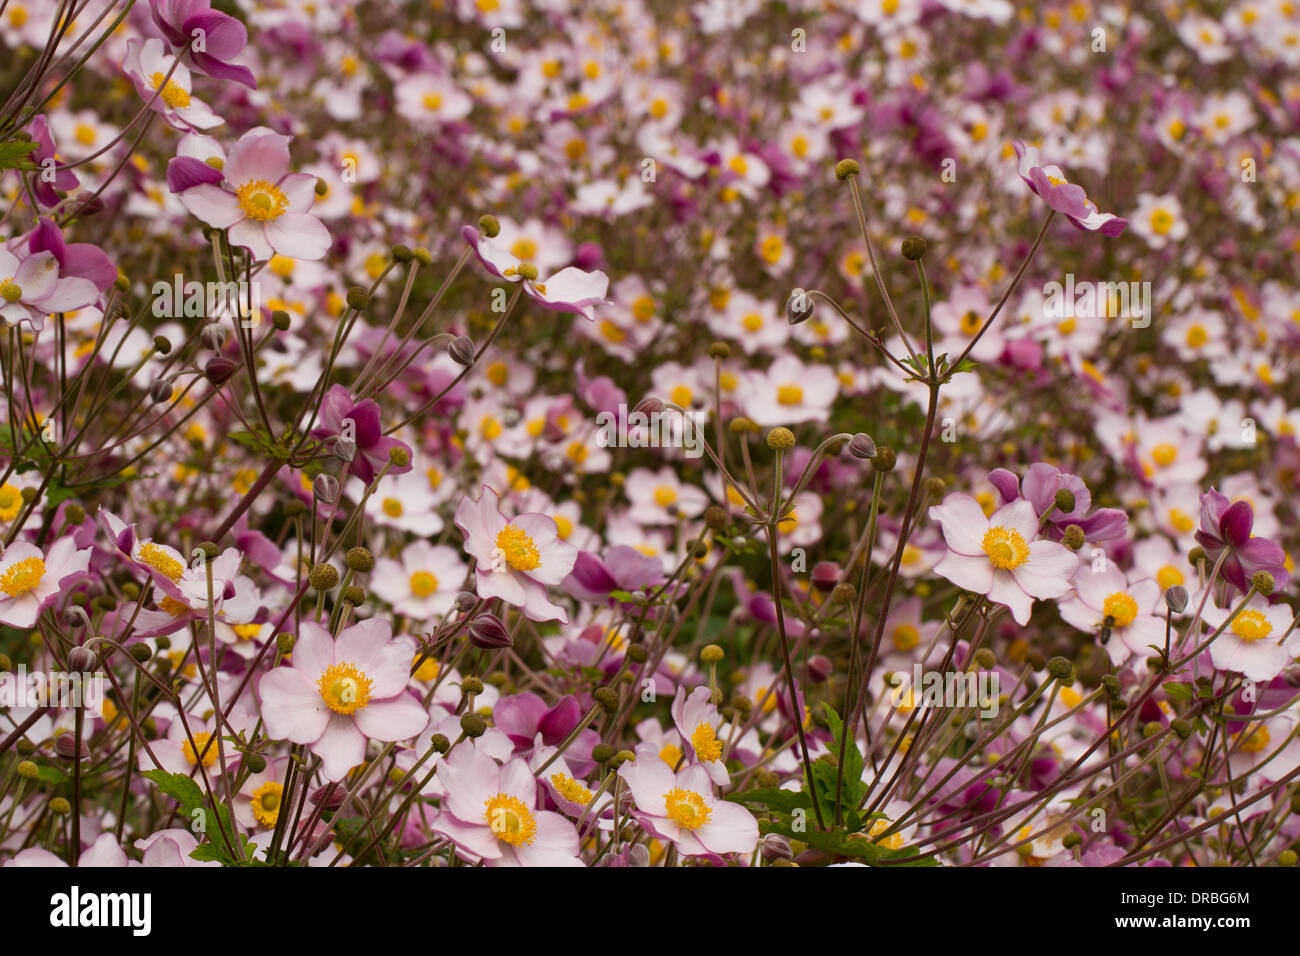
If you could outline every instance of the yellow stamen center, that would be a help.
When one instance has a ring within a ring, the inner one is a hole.
[[[282,785],[273,781],[268,781],[253,791],[252,795],[252,810],[255,817],[263,826],[272,827],[276,825],[282,796]]]
[[[21,287],[16,284],[11,277],[0,283],[0,297],[7,302],[12,303],[20,301],[23,293]]]
[[[210,767],[216,760],[218,756],[218,749],[215,742],[208,746],[212,734],[205,732],[193,733],[193,745],[187,737],[182,744],[182,751],[190,767],[194,766],[199,760],[198,754],[202,754],[201,763],[204,768]]]
[[[45,571],[45,565],[42,559],[37,557],[30,557],[13,563],[0,577],[0,589],[11,598],[18,598],[33,591],[40,583]]]
[[[286,211],[288,206],[288,199],[284,192],[275,185],[264,180],[252,180],[239,187],[236,193],[238,204],[246,217],[258,221],[267,221],[276,219]]]
[[[1231,625],[1232,632],[1243,641],[1250,642],[1258,641],[1268,636],[1272,630],[1272,625],[1261,611],[1253,610],[1246,610],[1239,613]]]
[[[657,505],[665,508],[675,503],[678,497],[677,491],[672,486],[658,486],[654,493],[654,500]]]
[[[714,728],[706,722],[702,722],[697,725],[691,736],[692,745],[698,757],[704,761],[717,761],[722,755],[722,744],[717,738]]]
[[[513,846],[527,845],[533,842],[537,828],[537,823],[531,811],[516,797],[502,793],[498,793],[485,802],[485,819],[493,833],[498,838]]]
[[[568,775],[561,773],[555,773],[550,776],[550,781],[560,795],[571,802],[585,805],[591,801],[593,794],[589,789]]]
[[[160,97],[167,106],[174,109],[189,107],[191,101],[190,94],[173,81],[165,81],[165,74],[156,71],[150,78],[155,90],[161,90]]]
[[[168,554],[165,550],[150,542],[141,545],[136,556],[138,561],[158,571],[173,582],[179,581],[183,574],[185,569],[181,561]]]
[[[712,811],[706,804],[703,796],[695,792],[675,787],[664,794],[667,818],[683,829],[694,831],[710,822]]]
[[[803,400],[803,389],[798,384],[788,383],[778,387],[777,394],[777,402],[782,405],[799,405]]]
[[[495,544],[509,566],[516,571],[529,571],[538,567],[541,561],[539,552],[532,538],[520,528],[508,523],[496,537]]]
[[[1025,562],[1029,555],[1029,548],[1019,531],[1001,526],[989,529],[982,538],[982,548],[995,568],[1006,570],[1017,568]]]
[[[1124,592],[1115,592],[1106,598],[1103,605],[1103,612],[1106,617],[1113,619],[1115,627],[1125,628],[1132,623],[1137,615],[1138,607],[1134,598]]]
[[[337,663],[332,665],[323,672],[318,681],[318,688],[325,703],[334,712],[346,715],[351,714],[365,707],[369,700],[372,689],[372,682],[369,677],[350,663]]]
[[[437,590],[439,582],[435,575],[427,571],[417,571],[410,576],[409,583],[411,591],[415,596],[423,598],[432,594]]]

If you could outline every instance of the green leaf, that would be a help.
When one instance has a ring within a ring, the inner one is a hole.
[[[0,143],[0,170],[15,169],[25,171],[31,171],[37,168],[34,162],[29,158],[31,153],[38,148],[38,143],[20,134],[19,137]]]
[[[772,788],[760,788],[728,795],[727,799],[738,803],[761,806],[776,811],[789,814],[798,809],[811,810],[811,798],[806,792]]]
[[[188,816],[194,809],[201,808],[204,803],[204,795],[197,783],[191,778],[183,774],[172,773],[160,769],[142,772],[141,776],[154,782],[162,792],[176,800],[180,805],[183,812]]]
[[[1170,681],[1165,683],[1163,687],[1167,695],[1172,699],[1185,702],[1192,700],[1194,695],[1194,689],[1190,683]]]

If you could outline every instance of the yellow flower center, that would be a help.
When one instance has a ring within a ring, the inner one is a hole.
[[[762,258],[770,264],[775,264],[780,258],[783,252],[784,248],[783,240],[779,236],[771,235],[762,240],[759,251]]]
[[[164,550],[150,542],[141,545],[137,554],[137,560],[146,565],[158,571],[173,582],[179,581],[183,574],[185,569],[181,561],[173,557]]]
[[[538,567],[541,561],[539,552],[532,538],[520,528],[508,523],[496,537],[495,544],[509,566],[516,571],[529,571]]]
[[[589,789],[568,775],[561,773],[556,773],[551,775],[549,779],[559,793],[566,799],[579,804],[587,804],[591,801],[593,794]]]
[[[982,540],[982,548],[995,568],[1006,570],[1017,568],[1025,562],[1029,555],[1029,548],[1018,531],[1002,526],[989,528]]]
[[[891,850],[901,849],[904,845],[904,840],[901,833],[893,833],[883,839],[878,838],[892,825],[888,819],[881,818],[874,820],[869,829],[868,834],[874,842]]]
[[[206,732],[193,733],[193,743],[187,738],[182,745],[182,751],[189,765],[194,766],[199,760],[198,754],[202,754],[201,761],[203,767],[208,768],[215,762],[218,756],[218,750],[214,741],[210,747],[211,734]]]
[[[537,828],[537,823],[531,811],[516,797],[502,793],[498,793],[485,802],[485,819],[493,833],[497,838],[513,846],[527,845],[533,842]]]
[[[517,259],[524,261],[528,261],[534,259],[538,252],[538,243],[532,239],[526,238],[520,238],[514,242],[510,248],[510,253]]]
[[[0,298],[10,303],[18,302],[22,297],[22,289],[14,282],[12,278],[8,278],[0,283]]]
[[[413,594],[418,597],[426,597],[433,593],[437,590],[439,582],[435,575],[427,571],[417,571],[410,576],[409,585]]]
[[[246,218],[258,221],[274,220],[284,213],[288,206],[288,198],[277,186],[264,180],[252,180],[239,187],[236,193],[238,203]]]
[[[1272,626],[1264,614],[1256,610],[1246,610],[1239,613],[1231,625],[1232,632],[1243,641],[1250,642],[1258,641],[1268,636],[1272,630]]]
[[[443,98],[441,94],[432,91],[425,94],[422,98],[422,102],[425,108],[431,111],[435,111],[439,109],[443,102]]]
[[[248,641],[257,636],[261,629],[261,625],[253,623],[234,625],[233,630],[240,641]]]
[[[714,728],[706,722],[702,722],[697,725],[691,736],[692,745],[697,755],[702,761],[717,761],[722,755],[722,745],[716,736]]]
[[[683,829],[692,831],[708,824],[713,811],[706,804],[703,796],[695,792],[675,787],[664,794],[667,818]]]
[[[1170,587],[1182,585],[1185,579],[1183,573],[1177,568],[1171,565],[1166,565],[1159,570],[1156,575],[1156,580],[1162,591],[1167,591]]]
[[[1188,328],[1186,335],[1186,343],[1189,347],[1196,348],[1202,347],[1208,340],[1208,333],[1206,329],[1199,324],[1194,324]]]
[[[678,385],[673,388],[669,397],[673,403],[683,408],[689,408],[693,400],[693,391],[689,386],[683,385]]]
[[[22,501],[21,490],[16,486],[7,483],[0,487],[0,521],[7,522],[15,518],[21,509]]]
[[[777,402],[782,405],[799,405],[803,400],[803,389],[798,384],[788,383],[778,387],[777,392]]]
[[[1103,613],[1108,618],[1113,619],[1113,626],[1123,628],[1131,624],[1136,617],[1138,609],[1135,599],[1124,592],[1115,592],[1106,598],[1103,605]]]
[[[892,634],[893,642],[897,650],[906,651],[915,648],[919,643],[919,630],[911,624],[901,624],[895,628]]]
[[[272,827],[277,823],[282,794],[282,785],[273,781],[269,781],[254,790],[252,794],[252,810],[255,817],[263,826]]]
[[[1150,224],[1153,231],[1160,235],[1166,235],[1174,225],[1174,217],[1166,210],[1162,208],[1158,208],[1151,213],[1150,220]]]
[[[1258,753],[1263,751],[1270,745],[1271,737],[1267,727],[1261,724],[1252,731],[1240,744],[1240,750],[1249,753]]]
[[[318,681],[318,688],[325,703],[334,712],[346,715],[351,714],[365,707],[369,700],[372,689],[372,682],[370,678],[350,663],[337,663],[332,665],[323,672]]]
[[[45,565],[42,559],[37,557],[30,557],[13,563],[0,577],[0,589],[11,598],[18,598],[33,591],[40,583],[45,571]]]
[[[751,333],[761,330],[764,324],[763,318],[758,313],[747,313],[741,320],[744,328]]]
[[[665,744],[659,753],[660,758],[669,766],[675,769],[683,756],[681,748],[674,744]]]
[[[384,499],[382,503],[382,510],[388,516],[394,518],[400,517],[403,513],[403,505],[400,499],[390,497]]]
[[[1152,459],[1156,465],[1163,468],[1172,465],[1176,459],[1178,451],[1177,447],[1170,443],[1162,443],[1157,445],[1152,449],[1151,454]]]
[[[654,493],[654,500],[657,505],[665,508],[676,503],[678,496],[677,491],[672,486],[658,486]]]
[[[982,324],[980,317],[975,311],[968,311],[962,315],[960,322],[960,328],[962,333],[968,336],[972,336],[978,332]]]
[[[174,109],[189,107],[191,100],[190,95],[174,81],[165,81],[165,75],[160,72],[156,72],[152,75],[151,80],[155,90],[160,90],[160,97],[167,106]]]

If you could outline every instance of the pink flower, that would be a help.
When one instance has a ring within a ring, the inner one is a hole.
[[[174,58],[165,52],[163,42],[158,39],[149,39],[141,43],[136,37],[127,41],[127,50],[122,67],[146,103],[152,101],[151,109],[161,114],[167,123],[174,128],[186,132],[195,129],[206,129],[221,125],[224,121],[203,102],[191,95],[190,71],[182,64],[177,64],[173,70]]]
[[[313,260],[323,258],[332,243],[330,233],[318,219],[308,214],[315,200],[316,177],[306,173],[289,174],[289,138],[261,127],[248,131],[232,148],[222,167],[225,188],[215,183],[199,183],[179,192],[180,200],[190,212],[214,228],[228,229],[231,243],[249,248],[256,260],[267,260],[277,253],[291,258]]]
[[[175,50],[182,51],[198,71],[214,78],[228,79],[256,90],[256,82],[249,68],[231,62],[244,48],[247,42],[247,29],[238,19],[210,8],[210,0],[151,0],[152,17],[155,24]]]
[[[20,257],[7,249],[0,248],[0,317],[11,326],[26,322],[37,332],[43,328],[45,315],[76,310],[89,305],[98,299],[99,291],[91,280],[76,276],[61,276],[58,261],[53,251],[41,251]]]
[[[1039,520],[1031,503],[1025,499],[1018,499],[1002,507],[987,519],[974,497],[955,492],[946,497],[943,504],[929,509],[930,517],[941,525],[948,551],[935,567],[934,571],[962,588],[1009,607],[1016,622],[1024,626],[1029,620],[1034,599],[1060,598],[1070,591],[1070,577],[1078,567],[1078,557],[1059,543],[1038,537]]]
[[[1247,601],[1228,625],[1209,647],[1212,662],[1217,669],[1240,673],[1249,680],[1260,682],[1269,681],[1278,676],[1300,653],[1300,631],[1287,632],[1294,616],[1291,608],[1284,604],[1269,604],[1265,597],[1256,593]],[[1227,621],[1231,611],[1209,601],[1205,606],[1202,619],[1211,627],[1218,628]],[[1199,603],[1200,594],[1193,596],[1194,606]]]
[[[35,624],[40,612],[58,598],[68,583],[84,575],[88,570],[91,548],[77,550],[73,537],[61,537],[52,544],[48,553],[25,541],[18,541],[10,545],[0,558],[0,623],[19,628],[30,628]]]
[[[1078,228],[1090,231],[1099,231],[1108,236],[1115,237],[1121,235],[1128,223],[1127,219],[1100,212],[1081,187],[1068,181],[1060,168],[1054,165],[1041,166],[1038,148],[1028,147],[1020,140],[1014,140],[1013,146],[1019,159],[1019,175],[1032,191],[1045,201],[1051,208],[1063,214]]]
[[[485,486],[478,500],[462,499],[456,511],[455,522],[466,537],[465,549],[477,560],[476,586],[479,596],[486,599],[499,598],[521,609],[533,621],[557,620],[568,623],[567,611],[549,601],[546,587],[559,584],[572,571],[579,549],[560,540],[555,519],[539,513],[525,513],[508,520],[500,510],[498,492]]]
[[[714,794],[709,772],[698,764],[688,765],[675,773],[651,748],[638,749],[637,760],[622,765],[617,773],[627,784],[637,807],[635,815],[645,829],[662,839],[671,840],[683,856],[718,855],[729,853],[751,853],[756,847],[759,835],[757,823],[752,815],[740,805],[718,800]]]
[[[479,260],[492,274],[509,282],[524,281],[524,291],[542,307],[552,311],[577,313],[590,321],[594,321],[593,305],[607,304],[608,276],[602,271],[588,272],[569,265],[545,279],[526,280],[518,273],[521,260],[479,233],[477,229],[467,226],[462,229],[462,235],[474,250]]]
[[[502,766],[473,747],[458,746],[438,764],[437,775],[447,795],[431,828],[452,840],[462,858],[492,866],[581,866],[578,835],[573,825],[556,812],[537,810],[537,781],[524,760],[515,757]]]
[[[1151,645],[1163,646],[1165,635],[1165,619],[1154,614],[1162,596],[1161,589],[1155,580],[1147,578],[1130,585],[1122,571],[1107,562],[1105,570],[1095,570],[1088,566],[1081,566],[1073,581],[1077,595],[1059,604],[1060,614],[1066,622],[1084,631],[1100,634],[1105,623],[1109,621],[1109,639],[1104,644],[1113,664],[1121,665],[1132,655],[1151,656]]]
[[[679,687],[671,708],[672,717],[683,742],[687,744],[687,754],[704,767],[713,783],[723,787],[730,782],[730,775],[723,761],[724,741],[718,738],[717,730],[721,722],[721,716],[712,701],[710,689],[706,686],[695,687],[688,698],[684,687]]]
[[[411,738],[423,730],[429,717],[414,696],[406,693],[416,643],[408,636],[392,637],[388,621],[373,619],[345,628],[335,641],[323,627],[307,620],[302,623],[290,664],[273,669],[262,678],[259,689],[263,715],[269,735],[306,745],[323,760],[322,773],[327,780],[339,780],[364,759],[366,738],[389,742]]]

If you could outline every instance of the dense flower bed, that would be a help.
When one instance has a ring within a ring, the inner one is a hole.
[[[555,0],[1,0],[0,403],[0,860],[6,865],[1000,865],[1295,865],[1300,828],[1300,641],[1292,608],[1300,397],[1292,380],[1300,337],[1300,8],[1288,0],[1200,4],[919,0],[562,3]]]

